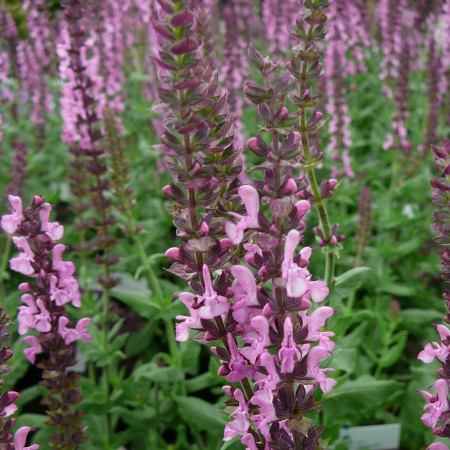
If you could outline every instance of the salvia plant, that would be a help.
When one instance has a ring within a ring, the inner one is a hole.
[[[402,450],[448,450],[449,410],[448,186],[449,154],[449,0],[283,0],[103,0],[10,0],[0,5],[0,212],[0,449],[285,450],[356,449],[352,436],[358,432],[363,448],[380,448],[371,436],[383,436],[387,447]]]

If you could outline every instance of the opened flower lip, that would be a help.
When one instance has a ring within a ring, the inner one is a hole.
[[[24,353],[27,358],[30,362],[32,364],[34,364],[36,355],[42,352],[43,350],[41,345],[40,344],[38,339],[34,336],[27,336],[22,340],[26,343],[31,345],[31,348],[25,348]]]
[[[18,237],[14,236],[12,239],[14,243],[20,252],[19,256],[11,259],[10,264],[11,269],[24,275],[32,275],[35,271],[32,265],[34,261],[34,255],[26,238],[22,236]]]
[[[431,403],[425,404],[424,409],[430,410],[426,413],[421,417],[422,422],[427,426],[431,428],[435,428],[441,414],[449,410],[448,395],[448,384],[447,380],[439,379],[434,384],[437,394],[434,396],[426,392],[422,392],[423,396]]]
[[[281,373],[293,373],[295,365],[295,360],[300,361],[302,357],[302,354],[299,349],[298,349],[293,337],[293,327],[291,319],[287,317],[284,322],[284,335],[281,347],[278,352],[279,356],[281,360]]]
[[[309,289],[307,278],[311,275],[307,270],[300,267],[294,262],[294,253],[297,246],[300,241],[300,233],[296,230],[291,230],[288,234],[286,238],[284,253],[284,257],[282,265],[282,276],[286,281],[286,287],[288,296],[293,297],[302,297]]]
[[[204,294],[198,299],[198,303],[204,305],[200,307],[199,314],[202,319],[212,319],[215,317],[221,316],[224,314],[228,313],[230,306],[226,297],[217,294],[213,287],[212,282],[211,275],[208,267],[205,263],[203,266],[203,277],[205,288]]]
[[[450,353],[450,345],[443,344],[450,338],[450,330],[444,325],[437,325],[437,329],[441,338],[441,343],[435,342],[426,344],[424,349],[419,353],[418,358],[425,363],[430,363],[436,358],[444,363]]]
[[[247,267],[239,265],[232,266],[230,270],[235,279],[232,286],[234,292],[233,297],[234,302],[232,308],[234,320],[243,323],[248,319],[249,309],[250,306],[258,306],[257,295],[257,288],[253,273]]]
[[[25,426],[20,428],[15,432],[14,437],[14,449],[17,450],[35,450],[39,449],[39,445],[38,444],[34,444],[30,446],[25,446],[28,434],[31,430],[35,429],[27,426]]]
[[[64,232],[64,227],[57,222],[49,222],[49,220],[51,209],[51,205],[48,203],[41,205],[39,213],[40,218],[41,222],[41,228],[51,239],[56,241],[62,239]]]
[[[335,370],[330,368],[323,369],[319,368],[319,365],[323,359],[330,355],[330,351],[326,348],[319,345],[320,346],[313,347],[309,352],[307,356],[307,376],[314,378],[321,388],[324,393],[329,393],[332,389],[337,383],[336,379],[326,377],[326,372]]]
[[[88,342],[91,338],[91,337],[87,330],[87,326],[91,323],[91,318],[86,318],[80,319],[75,328],[76,329],[67,328],[66,326],[69,322],[68,318],[64,316],[60,316],[58,323],[58,332],[63,339],[67,345],[69,345],[76,340],[81,339],[85,342]]]
[[[229,215],[233,216],[240,220],[236,223],[227,221],[225,225],[225,230],[228,237],[233,243],[235,246],[243,241],[244,231],[250,228],[258,228],[259,226],[258,220],[259,208],[259,195],[255,188],[249,185],[243,185],[238,189],[238,193],[245,206],[248,216],[243,216],[233,212],[229,212]]]
[[[228,344],[230,351],[230,361],[228,365],[230,372],[227,376],[227,380],[231,382],[239,382],[245,378],[254,375],[255,369],[248,367],[248,363],[246,359],[240,354],[233,336],[228,332],[227,339]]]
[[[8,199],[12,207],[13,211],[10,215],[4,215],[1,220],[1,226],[4,231],[9,234],[13,234],[17,229],[23,219],[24,219],[23,212],[22,202],[20,197],[12,195],[8,195]]]
[[[257,358],[265,352],[265,348],[270,345],[269,330],[269,324],[267,318],[261,315],[257,315],[250,320],[251,331],[243,334],[243,341],[251,346],[245,346],[239,350],[241,354],[247,358],[254,365],[257,359]]]

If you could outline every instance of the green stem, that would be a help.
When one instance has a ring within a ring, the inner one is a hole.
[[[109,412],[108,414],[109,404],[109,386],[106,365],[102,373],[104,393],[105,393],[105,408],[106,412],[104,415],[104,429],[105,445],[105,449],[110,450],[110,439]]]
[[[303,155],[306,161],[305,168],[314,198],[319,217],[320,225],[326,241],[330,240],[332,236],[328,214],[324,204],[324,200],[321,196],[314,169],[318,165],[311,156],[309,141],[309,134],[307,129],[306,114],[306,107],[300,108],[300,129],[303,151]],[[325,281],[330,288],[334,278],[335,264],[335,253],[330,249],[328,249],[326,260],[325,277]],[[298,94],[300,98],[307,88],[307,61],[303,61],[302,64],[301,76],[298,85],[299,90]],[[312,39],[313,26],[309,25],[307,33],[307,40],[304,48],[308,48]]]

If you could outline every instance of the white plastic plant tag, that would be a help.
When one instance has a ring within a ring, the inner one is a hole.
[[[339,448],[346,448],[349,450],[397,450],[399,446],[401,426],[400,424],[386,424],[384,425],[365,426],[345,428],[341,429],[339,442],[338,440],[332,448],[336,448],[339,443]],[[344,442],[348,446],[341,447]]]

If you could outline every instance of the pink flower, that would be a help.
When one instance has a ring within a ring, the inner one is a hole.
[[[58,271],[61,279],[66,279],[71,277],[75,271],[75,267],[73,263],[69,261],[62,261],[62,253],[66,250],[67,246],[60,244],[56,244],[52,251],[52,269]]]
[[[239,219],[239,220],[236,224],[232,222],[226,222],[225,226],[225,230],[228,237],[233,243],[235,245],[240,243],[243,239],[244,231],[250,228],[258,228],[259,226],[258,220],[259,208],[259,195],[255,188],[249,185],[243,185],[238,189],[238,193],[244,203],[248,216],[243,216],[233,212],[229,212],[230,215]]]
[[[61,316],[58,322],[58,332],[63,339],[67,345],[69,345],[76,340],[81,339],[85,342],[88,342],[91,338],[91,337],[87,330],[87,327],[92,320],[88,318],[84,318],[79,321],[74,329],[68,328],[66,326],[69,321],[67,317]]]
[[[23,211],[22,204],[20,197],[12,195],[8,195],[8,199],[12,207],[13,211],[10,215],[4,215],[1,220],[1,226],[6,233],[10,234],[14,233],[21,222],[24,218],[22,211]]]
[[[440,418],[441,414],[449,410],[448,397],[448,390],[447,381],[443,379],[438,379],[434,384],[437,393],[436,395],[432,395],[427,392],[421,391],[425,398],[430,402],[424,406],[424,410],[428,409],[430,411],[424,414],[421,418],[422,422],[427,426],[433,429],[436,425]]]
[[[424,350],[419,353],[418,358],[425,363],[431,363],[435,357],[444,363],[450,353],[450,346],[443,344],[450,336],[450,330],[446,326],[442,325],[437,325],[437,329],[439,333],[441,339],[441,343],[433,342],[433,345],[429,343],[426,344]]]
[[[322,347],[327,347],[330,352],[333,349],[327,344],[330,336],[334,336],[334,332],[319,332],[320,328],[324,326],[325,322],[335,311],[330,307],[323,306],[316,309],[309,317],[305,314],[300,313],[303,320],[303,325],[307,324],[308,328],[308,334],[306,340],[314,342],[319,340]]]
[[[5,417],[8,417],[16,412],[18,408],[17,407],[14,403],[19,397],[18,393],[14,391],[5,391],[5,392],[2,397],[2,400],[4,400],[4,405],[3,412]],[[5,398],[5,393],[7,394],[7,398]]]
[[[275,390],[278,384],[281,380],[278,374],[275,366],[274,357],[270,353],[266,352],[261,355],[260,360],[261,365],[267,369],[268,375],[257,379],[255,385],[260,386],[267,385],[271,390]]]
[[[21,335],[25,334],[29,328],[35,328],[36,322],[35,314],[39,312],[37,308],[33,297],[29,294],[23,294],[21,300],[28,306],[19,306],[19,312],[17,317],[19,324],[18,333]]]
[[[255,262],[255,255],[257,254],[261,256],[262,256],[262,251],[261,249],[258,245],[254,244],[244,244],[243,246],[246,251],[246,253],[244,257],[245,263],[246,261],[249,265],[253,265]]]
[[[25,446],[28,434],[33,428],[25,426],[26,427],[22,427],[15,432],[14,437],[14,449],[17,450],[36,450],[40,447],[39,446],[38,444],[34,444],[30,446]]]
[[[12,239],[14,243],[20,252],[19,256],[10,260],[10,265],[11,269],[17,272],[21,273],[25,275],[30,275],[34,274],[34,269],[31,263],[34,262],[34,254],[31,249],[26,238],[22,236],[20,237],[13,237]]]
[[[70,277],[65,279],[60,279],[58,287],[58,278],[53,275],[50,278],[50,290],[51,300],[55,301],[55,305],[62,306],[68,302],[72,302],[73,306],[77,307],[81,307],[81,301],[78,282],[74,277]]]
[[[241,440],[241,443],[247,446],[246,450],[258,450],[256,443],[252,434],[251,433],[247,433],[249,434],[244,435]]]
[[[233,336],[228,332],[227,339],[229,347],[231,359],[228,365],[230,372],[226,377],[227,381],[234,382],[239,382],[245,378],[253,375],[255,371],[253,368],[248,368],[248,362],[239,352],[235,341]]]
[[[35,315],[36,323],[35,327],[37,331],[42,332],[49,332],[51,329],[51,317],[42,300],[38,299],[36,302],[36,304],[39,309],[40,313]]]
[[[189,337],[189,329],[201,329],[201,325],[199,313],[198,309],[192,308],[195,300],[195,295],[191,293],[181,293],[179,296],[180,301],[185,304],[189,311],[190,316],[177,315],[176,318],[178,320],[184,320],[184,322],[178,323],[176,325],[176,340],[180,342],[186,341]]]
[[[239,406],[236,409],[230,416],[234,419],[232,422],[226,424],[224,434],[223,440],[227,441],[238,435],[243,437],[247,432],[250,425],[249,420],[248,407],[246,402],[242,393],[239,389],[235,389],[233,396],[234,400],[238,401]]]
[[[198,300],[198,304],[203,303],[203,306],[199,310],[199,316],[203,319],[213,319],[224,314],[228,313],[230,305],[229,304],[227,298],[219,295],[217,293],[213,288],[212,283],[210,272],[208,267],[205,263],[203,266],[203,276],[205,287],[205,291],[203,295]]]
[[[294,261],[294,253],[297,246],[300,241],[300,233],[296,230],[292,230],[287,234],[284,252],[284,259],[282,265],[282,276],[286,281],[286,286],[288,297],[302,297],[308,290],[308,285],[307,278],[310,274],[307,269],[299,267]]]
[[[310,298],[316,303],[321,302],[328,296],[329,292],[329,290],[325,282],[318,280],[316,281],[308,281],[308,285],[310,289],[309,294]]]
[[[426,450],[449,450],[447,446],[447,445],[443,444],[445,443],[439,442],[435,442],[428,446]]]
[[[26,357],[30,362],[32,364],[34,364],[36,355],[42,352],[43,350],[40,344],[38,339],[34,336],[27,336],[22,340],[26,343],[31,345],[31,348],[24,349],[24,353]]]
[[[309,352],[307,356],[307,376],[315,379],[319,383],[322,390],[325,394],[331,392],[332,388],[337,384],[337,380],[330,378],[326,378],[326,372],[335,370],[331,368],[320,369],[319,365],[322,360],[330,354],[327,348],[323,347],[319,345],[320,346],[313,347]]]
[[[281,347],[278,353],[279,358],[282,360],[281,365],[281,373],[292,373],[294,369],[295,363],[295,358],[299,361],[302,356],[301,352],[299,351],[293,338],[293,328],[291,320],[288,316],[284,322],[284,335]]]
[[[253,364],[255,364],[257,358],[265,352],[265,348],[270,345],[271,342],[269,336],[269,325],[266,317],[259,315],[251,319],[250,323],[252,330],[243,334],[243,341],[246,343],[251,345],[241,348],[239,352]]]
[[[235,279],[232,285],[232,288],[234,292],[233,297],[233,304],[232,308],[233,314],[233,318],[238,322],[243,323],[247,321],[249,312],[249,306],[258,306],[256,284],[253,273],[245,266],[236,265],[236,266],[231,267],[231,272]]]
[[[60,240],[63,236],[64,232],[64,227],[57,222],[49,222],[49,220],[51,209],[51,205],[48,203],[44,203],[41,207],[39,214],[41,222],[41,230],[45,232],[52,240],[56,241]]]

